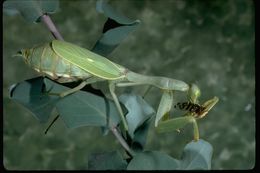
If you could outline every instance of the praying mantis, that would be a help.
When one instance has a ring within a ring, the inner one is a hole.
[[[43,75],[60,83],[64,83],[76,81],[81,81],[81,83],[76,87],[58,94],[60,97],[64,97],[81,89],[86,85],[102,81],[108,81],[109,90],[117,108],[125,130],[128,131],[128,126],[118,99],[114,89],[117,87],[124,87],[140,85],[150,85],[160,89],[163,92],[156,116],[155,125],[157,127],[160,120],[168,113],[172,106],[173,94],[174,91],[178,91],[187,92],[188,97],[195,102],[196,92],[192,86],[182,81],[170,78],[158,76],[148,76],[136,73],[123,66],[113,62],[102,56],[71,43],[58,40],[52,40],[54,41],[34,47],[30,49],[23,49],[18,52],[17,56],[23,56],[25,63]],[[215,102],[208,105],[208,107],[214,107]],[[205,109],[205,115],[208,109]]]

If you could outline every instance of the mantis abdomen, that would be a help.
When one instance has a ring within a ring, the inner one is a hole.
[[[71,82],[80,80],[84,80],[92,76],[93,75],[89,73],[75,65],[69,62],[55,53],[50,43],[49,43],[30,49],[26,49],[22,50],[25,55],[25,62],[35,70],[47,76],[53,80],[56,80],[61,83]]]

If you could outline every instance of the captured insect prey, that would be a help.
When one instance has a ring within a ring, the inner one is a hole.
[[[203,114],[202,113],[205,109],[205,107],[201,106],[201,105],[189,102],[178,102],[175,106],[174,104],[174,108],[179,108],[181,110],[185,110],[191,112],[189,113],[194,113],[199,116],[199,115]]]

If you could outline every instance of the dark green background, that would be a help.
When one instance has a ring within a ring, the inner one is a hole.
[[[255,31],[255,8],[252,0],[197,0],[193,1],[185,0],[147,0],[109,1],[112,6],[131,18],[143,21],[138,29],[127,38],[108,58],[135,71],[144,74],[166,76],[184,81],[188,83],[195,82],[200,88],[202,92],[201,100],[204,101],[215,96],[219,97],[220,101],[210,112],[207,117],[199,121],[201,137],[211,143],[214,149],[212,164],[212,169],[250,169],[254,167],[255,161]],[[121,147],[115,139],[113,135],[103,136],[98,128],[84,127],[73,129],[67,129],[63,122],[58,121],[47,136],[43,134],[47,124],[39,124],[32,114],[25,109],[8,98],[8,87],[12,84],[37,76],[35,72],[25,65],[22,60],[10,57],[20,49],[53,40],[52,36],[43,24],[34,24],[26,22],[21,16],[8,16],[3,14],[3,72],[4,81],[3,85],[4,137],[4,165],[6,169],[26,170],[31,169],[86,169],[88,155],[93,152],[100,152],[113,150]],[[106,19],[102,14],[98,14],[95,9],[95,1],[60,1],[60,12],[51,16],[65,40],[91,49],[102,32],[102,27]],[[152,127],[148,135],[147,149],[159,150],[179,159],[184,146],[192,139],[192,127],[188,126],[180,133],[156,134]],[[156,108],[159,102],[160,94],[157,89],[153,89],[146,99],[152,105]],[[140,94],[144,91],[144,87],[136,87],[133,91]]]

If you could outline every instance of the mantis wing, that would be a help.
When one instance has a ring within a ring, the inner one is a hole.
[[[112,80],[123,78],[125,77],[124,74],[125,68],[114,63],[110,61],[106,58],[81,47],[77,46],[77,45],[62,41],[57,40],[53,40],[52,43],[52,47],[56,54],[82,69],[94,75],[103,79]]]

